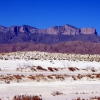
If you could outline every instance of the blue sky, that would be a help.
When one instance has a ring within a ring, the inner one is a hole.
[[[0,25],[4,26],[9,27],[13,25],[18,25],[20,26],[26,24],[24,25],[28,25],[42,29],[43,28],[48,28],[52,26],[61,26],[67,24],[69,24],[79,28],[88,27],[92,27],[96,28],[96,29],[100,36],[100,0],[0,0]]]

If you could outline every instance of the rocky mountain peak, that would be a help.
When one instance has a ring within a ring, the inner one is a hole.
[[[48,28],[46,32],[48,34],[52,34],[56,35],[60,34],[65,35],[71,35],[84,34],[97,34],[96,29],[94,28],[84,28],[80,29],[82,28],[77,28],[71,25],[67,24],[63,26],[56,26]]]
[[[8,27],[9,31],[13,32],[17,33],[15,32],[19,32],[19,30],[20,26],[11,26],[9,29]]]
[[[12,32],[16,32],[19,33],[17,32],[24,33],[30,33],[31,30],[37,29],[37,28],[26,25],[21,25],[23,26],[12,26],[9,28],[7,29]]]
[[[81,31],[82,34],[97,34],[96,29],[94,28],[82,28]]]
[[[67,24],[65,26],[69,28],[72,28],[77,29],[77,28],[71,25]]]
[[[62,34],[67,35],[75,35],[80,34],[80,29],[75,27],[68,24],[67,24],[63,27],[65,27],[65,32]]]
[[[4,32],[4,33],[8,31],[9,29],[6,28],[8,27],[0,26],[0,32]]]

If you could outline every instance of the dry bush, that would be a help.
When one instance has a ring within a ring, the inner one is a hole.
[[[48,75],[47,78],[52,79],[53,79],[52,75]]]
[[[82,99],[79,97],[75,98],[77,99],[71,99],[74,100],[89,100],[87,99]]]
[[[85,76],[92,79],[96,77],[95,76],[91,74],[88,74]]]
[[[53,96],[62,95],[64,95],[62,92],[56,91],[52,93]]]
[[[27,78],[35,80],[35,76],[31,75],[30,74]]]
[[[58,71],[58,69],[56,68],[52,68],[56,71]]]
[[[65,79],[63,75],[55,75],[56,80],[57,79],[61,79],[64,80]]]
[[[52,72],[54,72],[53,68],[52,67],[48,67],[48,70]]]
[[[73,80],[77,80],[77,79],[73,74],[72,76]]]
[[[47,71],[46,69],[40,66],[35,67],[38,69],[36,70],[40,70]]]
[[[38,81],[45,80],[46,80],[46,77],[42,74],[38,74],[40,75],[29,75],[27,78]]]
[[[26,76],[24,75],[19,75],[23,78]]]
[[[86,77],[91,78],[91,74],[87,74]]]
[[[45,76],[42,74],[38,74],[40,75],[35,75],[35,78],[40,80],[44,78]]]
[[[77,77],[79,79],[81,79],[83,76],[84,75],[78,74]]]
[[[96,78],[100,78],[100,74],[95,74],[96,76]]]
[[[55,71],[59,71],[60,68],[54,68],[56,67],[51,68],[53,67],[48,67],[48,70],[52,72]]]
[[[8,84],[11,82],[9,81],[16,80],[17,80],[17,82],[23,78],[25,78],[25,76],[23,75],[15,75],[7,74],[6,76],[4,75],[0,75],[0,81],[4,81]]]
[[[79,97],[75,100],[81,100],[81,98]],[[83,99],[82,98],[82,100],[83,100]]]
[[[73,71],[80,70],[78,68],[74,67],[69,67],[67,68],[71,71]]]
[[[13,75],[13,77],[15,77],[17,79],[22,79],[22,75]]]
[[[90,97],[90,100],[100,100],[100,97],[95,97],[97,96],[93,97]]]
[[[35,67],[33,67],[29,68],[33,71],[36,71]]]
[[[96,70],[93,66],[91,69],[92,72],[96,72]]]
[[[42,100],[42,98],[41,97],[36,95],[34,96],[21,95],[17,95],[19,96],[15,96],[14,95],[13,100]]]
[[[10,84],[10,80],[5,80],[5,83]]]

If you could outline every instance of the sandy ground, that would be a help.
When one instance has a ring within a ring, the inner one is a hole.
[[[11,100],[12,96],[17,95],[23,94],[30,95],[42,95],[42,97],[46,100],[72,100],[72,98],[76,98],[78,97],[85,98],[89,98],[90,96],[94,97],[92,96],[100,96],[100,82],[84,82],[86,81],[82,82],[71,82],[65,81],[67,82],[48,82],[50,83],[44,82],[31,82],[21,83],[3,84],[0,85],[0,97],[5,97],[6,100],[6,97],[10,97]],[[56,91],[60,91],[59,92],[63,93],[63,95],[52,96],[52,93]]]
[[[0,68],[7,69],[14,69],[18,67],[34,66],[38,66],[39,65],[43,67],[68,67],[72,66],[70,67],[84,68],[91,67],[100,68],[100,62],[94,62],[96,61],[91,62],[87,61],[75,61],[61,60],[51,60],[53,61],[49,60],[42,60],[44,61],[38,60],[26,60],[28,61],[24,60],[0,60]]]
[[[78,97],[84,98],[90,100],[89,98],[95,96],[100,96],[100,79],[95,79],[91,80],[87,79],[73,80],[69,78],[68,80],[60,81],[57,80],[53,81],[38,81],[40,82],[30,80],[30,81],[28,80],[20,82],[19,83],[15,82],[14,81],[9,84],[5,83],[0,83],[0,98],[3,100],[12,100],[13,96],[18,95],[23,95],[21,94],[28,95],[42,95],[42,98],[45,100],[70,100],[74,99]],[[2,70],[0,71],[0,75],[6,75],[10,74],[15,75],[34,75],[38,74],[49,75],[56,74],[65,75],[63,74],[72,75],[84,74],[100,73],[100,69],[99,71],[100,66],[100,62],[94,62],[96,61],[91,62],[83,61],[76,61],[58,60],[53,60],[51,63],[50,60],[42,60],[44,61],[38,60],[31,60],[27,61],[23,60],[0,60],[0,67]],[[45,71],[47,72],[41,71],[34,72],[30,71],[26,71],[19,72],[21,71],[16,71],[16,68],[24,68],[28,66],[39,66],[37,65],[44,67],[42,68],[52,67],[61,68],[76,67],[80,69],[85,68],[89,69],[89,68],[93,67],[98,70],[95,71],[97,72],[91,72],[90,70],[86,71],[82,70],[72,72],[67,69],[61,70],[57,72],[55,71],[56,72]],[[53,96],[52,93],[58,91],[64,94],[58,95]]]

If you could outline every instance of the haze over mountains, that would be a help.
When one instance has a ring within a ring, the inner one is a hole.
[[[0,44],[2,47],[2,48],[0,47],[0,52],[24,51],[30,51],[35,50],[42,51],[55,52],[78,53],[89,53],[91,54],[98,53],[96,54],[100,53],[99,50],[100,46],[98,45],[100,42],[100,37],[96,31],[96,29],[91,27],[89,28],[77,28],[73,26],[67,24],[63,26],[57,26],[51,27],[47,29],[40,29],[26,25],[20,26],[12,26],[8,28],[3,26],[0,26]],[[90,48],[90,44],[92,45]],[[6,48],[9,47],[8,49]]]

